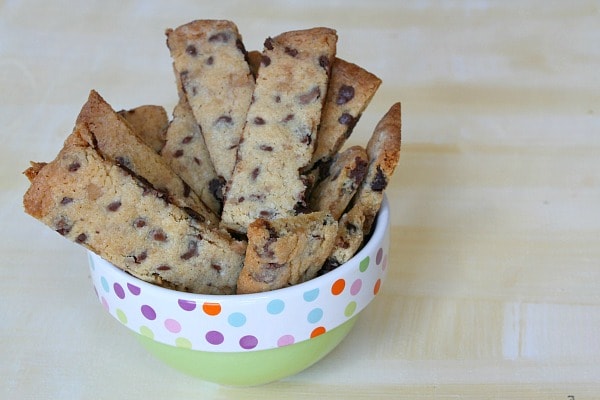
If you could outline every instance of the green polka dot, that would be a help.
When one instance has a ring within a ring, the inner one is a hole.
[[[357,304],[355,301],[351,301],[346,307],[344,313],[345,316],[349,318],[350,317],[354,314],[355,310],[356,310]]]
[[[126,314],[120,309],[116,309],[116,314],[119,321],[124,324],[127,324],[128,319],[127,318]]]
[[[176,337],[175,343],[177,347],[188,349],[191,349],[192,345],[192,343],[186,338],[182,337],[178,337],[177,339]]]
[[[370,259],[368,255],[367,257],[360,262],[359,268],[360,272],[365,272],[367,269],[369,265]]]
[[[154,339],[154,334],[151,329],[146,326],[141,326],[139,330],[141,335],[142,335],[151,339]]]

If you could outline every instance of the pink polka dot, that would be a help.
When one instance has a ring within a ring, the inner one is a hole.
[[[103,308],[107,311],[109,311],[109,306],[107,300],[103,297],[101,297],[101,301]]]
[[[351,295],[355,296],[356,295],[360,292],[362,285],[362,280],[360,279],[356,279],[351,286],[350,291]]]
[[[281,347],[289,345],[294,344],[295,340],[294,336],[290,335],[284,335],[278,339],[277,344],[280,348]]]
[[[383,259],[382,265],[382,269],[384,272],[387,267],[388,260],[388,256],[386,254]]]
[[[181,326],[179,322],[173,319],[166,319],[164,323],[165,327],[169,332],[174,333],[179,333],[181,330]]]

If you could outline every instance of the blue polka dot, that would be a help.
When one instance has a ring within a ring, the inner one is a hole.
[[[304,300],[307,302],[311,302],[315,300],[316,300],[319,295],[319,289],[317,288],[312,290],[311,290],[304,293],[303,296]]]
[[[109,285],[105,277],[101,277],[101,284],[105,292],[108,293],[109,291]]]
[[[323,310],[320,308],[315,308],[308,313],[307,319],[309,323],[316,323],[322,319],[323,315]]]
[[[268,303],[267,308],[268,313],[274,315],[281,313],[285,309],[285,304],[282,300],[278,299],[275,299]]]
[[[229,324],[234,327],[239,327],[243,326],[246,322],[246,316],[240,312],[236,312],[229,315],[228,320]]]

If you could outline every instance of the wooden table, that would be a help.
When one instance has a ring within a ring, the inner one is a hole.
[[[451,399],[514,398],[573,400],[600,398],[600,10],[597,2],[443,2],[347,1],[328,4],[322,0],[280,3],[258,0],[250,2],[186,1],[167,3],[157,1],[76,3],[68,7],[40,1],[0,1],[0,163],[2,239],[0,243],[0,399],[172,398],[239,399],[354,398]],[[325,25],[339,30],[338,55],[376,73],[384,82],[349,143],[365,144],[377,120],[395,100],[403,102],[403,146],[400,164],[387,192],[392,208],[392,247],[389,277],[376,301],[369,306],[348,338],[322,362],[295,376],[267,386],[241,389],[217,386],[182,375],[151,357],[136,343],[136,339],[99,307],[88,277],[85,252],[23,213],[20,201],[28,183],[21,173],[31,160],[44,161],[52,159],[73,127],[74,120],[90,89],[95,88],[117,109],[157,103],[172,111],[177,96],[163,30],[199,18],[228,18],[238,23],[248,49],[261,48],[265,38],[287,30]]]

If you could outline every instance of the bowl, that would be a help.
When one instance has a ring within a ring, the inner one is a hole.
[[[236,295],[206,295],[181,292],[160,287],[141,280],[119,269],[92,252],[88,252],[91,277],[95,291],[104,309],[135,334],[143,346],[156,357],[180,371],[214,383],[233,386],[253,386],[275,381],[295,374],[309,367],[324,357],[340,343],[352,329],[359,315],[377,295],[385,278],[389,247],[389,204],[385,198],[376,220],[373,233],[362,249],[351,259],[334,270],[301,284],[263,293]]]

